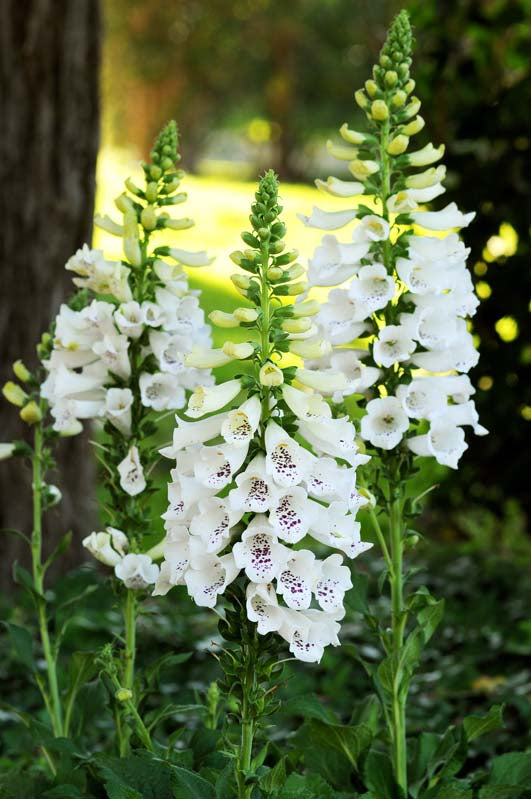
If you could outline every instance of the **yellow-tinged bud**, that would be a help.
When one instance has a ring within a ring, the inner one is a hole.
[[[237,343],[229,341],[222,346],[223,353],[228,356],[235,359],[246,359],[252,356],[254,352],[254,347],[248,342]]]
[[[240,265],[242,260],[245,256],[243,255],[245,254],[238,250],[237,251],[233,251],[229,256],[232,261],[238,266]]]
[[[127,188],[131,193],[135,195],[140,196],[143,194],[142,190],[136,185],[130,177],[124,181]]]
[[[389,111],[385,101],[381,100],[375,100],[371,106],[371,115],[374,120],[379,121],[385,121],[389,115]]]
[[[353,130],[348,128],[348,124],[344,123],[339,130],[340,134],[344,140],[350,143],[355,144],[362,144],[367,138],[366,134]]]
[[[427,188],[443,181],[446,175],[446,168],[443,164],[436,167],[432,167],[418,174],[407,177],[405,183],[407,188],[420,189]]]
[[[210,313],[208,317],[212,323],[219,327],[224,328],[234,328],[239,327],[240,321],[232,314],[226,313],[220,310],[215,310]]]
[[[290,351],[294,354],[306,359],[311,358],[319,358],[330,354],[332,347],[328,341],[324,340],[307,339],[305,340],[295,340],[290,342]]]
[[[21,419],[25,422],[29,424],[35,424],[42,420],[43,415],[41,410],[38,404],[33,400],[32,400],[23,407],[19,414]]]
[[[359,107],[363,109],[363,110],[367,110],[370,106],[370,102],[367,96],[364,91],[362,89],[355,91],[355,100]]]
[[[391,101],[394,108],[398,109],[403,107],[407,101],[407,94],[401,90],[397,90],[394,94]]]
[[[356,148],[334,144],[331,140],[328,140],[326,146],[328,153],[338,160],[344,160],[348,161],[353,159],[357,157],[358,153],[358,148]]]
[[[407,135],[399,134],[393,139],[388,143],[387,150],[388,154],[395,156],[402,154],[406,151],[409,143],[409,139]]]
[[[300,303],[296,303],[291,306],[292,312],[295,317],[313,316],[320,312],[321,307],[320,303],[316,300],[310,300]]]
[[[309,287],[307,281],[302,281],[291,285],[287,287],[287,296],[296,296],[305,293]]]
[[[421,116],[417,116],[417,117],[402,128],[402,132],[407,135],[410,136],[414,135],[419,132],[423,129],[425,125],[425,121]]]
[[[28,382],[31,377],[31,374],[21,359],[14,362],[12,369],[15,375],[18,379],[25,383]]]
[[[2,389],[2,393],[5,399],[12,404],[18,407],[22,407],[28,398],[28,394],[17,384],[12,381],[7,381]]]
[[[120,194],[114,201],[117,208],[124,214],[128,211],[134,211],[134,207],[131,199],[124,194]]]
[[[251,323],[255,321],[258,317],[258,313],[255,309],[251,308],[240,307],[234,310],[234,317],[241,322]]]
[[[146,194],[146,198],[150,203],[155,201],[158,195],[158,187],[156,182],[149,182],[147,186],[145,194]]]
[[[378,162],[371,160],[366,160],[356,159],[349,164],[349,170],[357,180],[364,181],[368,179],[371,175],[376,173],[380,169]]]
[[[409,94],[414,90],[416,84],[414,79],[409,79],[404,86],[404,90]]]
[[[274,266],[268,269],[266,274],[268,279],[274,281],[279,279],[283,277],[284,271],[279,267]]]
[[[132,699],[133,695],[132,691],[125,688],[121,688],[116,692],[115,697],[118,702],[126,702]]]
[[[416,115],[420,109],[421,103],[419,99],[415,97],[412,97],[410,103],[404,108],[402,113],[405,118],[409,119]]]
[[[294,280],[305,274],[305,268],[300,264],[294,264],[284,272],[284,277],[289,280]]]
[[[128,261],[134,266],[140,266],[142,259],[141,250],[139,245],[138,228],[138,223],[135,210],[131,208],[124,213],[124,230],[123,247],[124,253]]]
[[[140,219],[144,229],[149,230],[155,230],[157,223],[157,218],[154,207],[152,205],[148,205],[142,210]]]
[[[284,381],[284,376],[281,369],[270,361],[267,361],[261,368],[259,374],[259,379],[261,384],[268,387],[281,385]]]
[[[378,91],[378,87],[375,81],[371,79],[365,81],[365,88],[370,97],[373,98],[377,95]]]
[[[311,319],[307,317],[302,317],[298,318],[289,318],[283,321],[281,326],[284,331],[290,333],[301,333],[305,332],[311,328],[312,324]]]
[[[398,79],[398,75],[396,71],[390,70],[391,71],[386,71],[384,79],[385,83],[387,87],[392,88],[396,83]]]
[[[194,221],[190,218],[183,218],[175,219],[167,217],[165,220],[165,227],[175,230],[181,230],[190,228],[194,226]]]
[[[155,165],[151,165],[150,170],[149,169],[150,175],[155,181],[159,180],[162,175],[162,170],[159,166]]]
[[[251,279],[248,277],[239,273],[234,273],[230,278],[232,282],[237,288],[245,290],[249,289],[251,285]]]

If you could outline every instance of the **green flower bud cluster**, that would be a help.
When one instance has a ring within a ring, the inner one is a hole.
[[[20,408],[19,416],[23,421],[29,425],[34,425],[43,420],[43,404],[40,400],[39,395],[39,384],[36,376],[32,374],[21,360],[17,360],[12,367],[14,375],[20,382],[24,384],[28,391],[16,382],[12,381],[7,381],[2,388],[2,393],[5,399],[13,405]]]

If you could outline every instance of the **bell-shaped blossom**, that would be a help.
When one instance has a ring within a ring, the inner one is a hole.
[[[354,466],[360,465],[368,461],[368,457],[359,453],[359,449],[356,439],[356,433],[355,428],[351,421],[346,417],[335,419],[321,417],[312,421],[300,420],[298,424],[299,431],[312,446],[316,452],[321,453],[345,460]]]
[[[339,500],[349,495],[352,485],[355,484],[355,470],[352,468],[340,467],[334,459],[329,457],[319,457],[313,464],[310,474],[306,480],[307,491],[312,497],[325,502],[331,502],[335,500]]]
[[[127,537],[122,531],[112,527],[107,527],[104,532],[93,532],[82,541],[82,545],[99,561],[109,566],[116,566],[123,558],[128,548],[128,541]]]
[[[277,584],[277,591],[283,598],[288,607],[299,610],[309,609],[312,599],[312,592],[321,574],[321,564],[316,559],[314,553],[306,549],[302,549],[295,552],[283,567],[278,575]]]
[[[306,216],[302,214],[297,215],[306,226],[326,230],[332,230],[340,228],[352,221],[357,215],[357,211],[348,209],[341,211],[324,211],[314,206],[310,216]]]
[[[285,401],[288,406],[299,419],[310,421],[317,418],[330,418],[332,414],[329,404],[325,402],[319,394],[315,393],[311,393],[299,390],[290,385],[285,385],[282,390],[282,394]]]
[[[460,458],[468,446],[465,440],[465,435],[463,429],[445,421],[443,416],[439,421],[435,420],[427,434],[412,437],[407,440],[408,447],[416,454],[422,456],[432,456],[441,464],[456,469]]]
[[[149,333],[149,340],[150,346],[158,362],[159,367],[162,372],[166,372],[177,375],[181,374],[186,369],[185,362],[187,354],[190,350],[190,340],[184,336],[179,334],[172,334],[164,331],[154,330]]]
[[[123,490],[131,496],[135,496],[142,492],[146,486],[146,482],[137,446],[132,446],[125,457],[118,466],[118,471],[120,478],[120,485]]]
[[[274,506],[277,495],[277,490],[270,475],[267,474],[264,455],[259,454],[248,464],[247,468],[236,477],[236,488],[229,492],[228,499],[231,508],[245,512],[264,513],[270,510]]]
[[[402,439],[409,426],[409,419],[400,402],[396,397],[390,396],[371,400],[366,407],[367,412],[361,421],[361,436],[375,446],[386,450],[393,449]]]
[[[407,329],[399,325],[388,325],[379,332],[378,337],[373,346],[373,355],[375,362],[385,367],[389,367],[396,363],[404,361],[408,359],[410,355],[415,349],[415,343],[408,333]]]
[[[178,377],[174,374],[159,372],[152,374],[144,372],[139,376],[139,384],[141,395],[142,406],[152,408],[156,411],[160,411],[170,409],[182,408],[185,403],[185,395],[184,388],[180,385]]]
[[[129,437],[131,433],[133,394],[129,388],[124,389],[112,388],[106,392],[105,399],[105,414],[113,426],[121,432],[125,437]]]
[[[377,310],[385,307],[394,297],[396,290],[396,286],[392,277],[388,274],[384,265],[376,263],[362,267],[359,272],[357,278],[352,281],[349,290],[349,295],[352,299],[356,300],[365,305],[368,313],[372,313]]]
[[[299,484],[310,472],[314,457],[285,432],[276,422],[270,421],[267,425],[265,435],[266,459],[266,472],[270,474],[277,485],[284,487],[289,487]]]
[[[199,537],[204,544],[206,553],[217,553],[229,542],[232,528],[240,521],[244,513],[244,509],[235,509],[233,505],[225,499],[214,496],[201,499],[198,504],[197,512],[191,520],[189,529],[191,534]]]
[[[185,571],[184,578],[189,594],[199,607],[214,607],[219,594],[237,577],[239,571],[232,553],[220,557],[214,554],[202,553],[191,556],[190,567]]]
[[[93,345],[92,349],[100,358],[109,371],[123,379],[128,379],[131,373],[131,368],[128,355],[129,341],[127,337],[119,334],[112,336],[104,336],[102,340],[98,341]]]
[[[309,263],[307,278],[310,286],[332,286],[340,284],[357,274],[361,266],[360,260],[366,256],[370,247],[370,241],[343,244],[338,242],[335,236],[325,234],[321,243],[316,249],[313,256]]]
[[[218,410],[224,407],[234,399],[241,391],[241,380],[231,380],[217,386],[205,387],[199,386],[191,396],[189,400],[187,411],[188,416],[194,418],[198,418],[204,415]]]
[[[279,631],[280,635],[289,643],[292,654],[299,660],[306,662],[319,662],[324,654],[324,650],[328,645],[339,646],[338,634],[340,629],[339,621],[344,615],[344,610],[328,613],[318,610],[310,609],[305,611],[287,610],[284,616],[284,622]]]
[[[320,563],[320,576],[314,588],[314,593],[321,608],[327,612],[332,612],[342,608],[344,596],[347,590],[352,589],[352,583],[350,570],[343,563],[343,558],[337,554],[333,554]]]
[[[177,418],[177,427],[174,428],[172,445],[159,450],[166,457],[175,459],[179,451],[195,444],[204,443],[213,439],[220,435],[223,424],[227,418],[227,414],[218,414],[200,421],[188,422],[182,419]]]
[[[300,486],[295,486],[278,492],[269,516],[269,522],[280,539],[291,544],[297,543],[307,534],[312,526],[316,523],[320,506],[309,498],[307,492]]]
[[[153,563],[150,557],[146,554],[139,554],[131,553],[126,555],[115,565],[114,569],[116,577],[123,582],[126,588],[133,590],[142,590],[153,584],[157,579],[159,572],[159,567]]]
[[[341,501],[331,502],[328,508],[323,508],[316,523],[311,530],[312,537],[324,544],[341,551],[350,558],[354,558],[372,547],[372,543],[361,541],[360,534],[361,528],[360,523],[355,521],[354,516],[349,510],[348,503]]]
[[[242,535],[241,541],[235,544],[232,550],[237,567],[244,570],[249,580],[256,583],[268,583],[274,580],[291,555],[291,551],[279,542],[274,529],[269,523],[266,516],[257,514]]]
[[[435,384],[435,379],[417,378],[407,385],[401,385],[396,388],[396,396],[405,411],[409,417],[417,419],[429,419],[436,413],[440,412],[447,407],[447,395]]]
[[[221,429],[221,434],[227,443],[237,447],[247,447],[252,439],[257,429],[260,420],[261,408],[260,399],[255,395],[244,402],[239,408],[229,411],[224,420]]]
[[[354,299],[347,290],[335,289],[329,293],[328,302],[322,308],[317,317],[317,321],[329,341],[336,346],[349,343],[361,336],[367,329],[366,319],[370,315],[371,310],[364,300]]]
[[[144,327],[143,313],[140,304],[134,300],[130,302],[121,304],[114,312],[114,319],[120,332],[130,338],[136,339],[142,334]]]
[[[271,632],[277,632],[282,626],[284,619],[285,609],[281,606],[279,606],[275,590],[272,584],[258,584],[251,582],[247,585],[246,596],[246,603],[247,615],[250,621],[256,622],[258,633],[264,635]]]
[[[443,209],[438,211],[421,211],[410,214],[413,222],[427,229],[434,230],[445,231],[454,228],[462,228],[468,226],[475,216],[475,212],[464,214],[458,209],[455,203],[451,203]]]
[[[229,484],[242,465],[247,453],[245,447],[235,447],[231,445],[225,444],[220,446],[205,446],[196,451],[186,450],[193,462],[194,473],[198,481],[207,487],[219,490]]]
[[[359,225],[355,230],[353,237],[355,242],[374,242],[386,240],[389,236],[389,222],[382,217],[377,215],[365,215],[362,219]]]

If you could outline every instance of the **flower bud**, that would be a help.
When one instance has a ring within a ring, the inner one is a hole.
[[[378,162],[371,160],[366,160],[356,159],[348,165],[349,170],[357,180],[364,181],[368,179],[371,175],[376,173],[380,169]]]
[[[444,143],[437,148],[434,147],[432,143],[429,143],[420,150],[408,154],[406,157],[408,165],[417,167],[426,166],[433,163],[443,157],[445,149]]]
[[[382,54],[381,56],[380,54],[379,62],[382,67],[386,69],[390,68],[392,66],[392,62],[390,58],[386,54]]]
[[[276,255],[280,254],[285,248],[286,245],[284,240],[279,239],[279,240],[270,243],[269,250],[270,254]]]
[[[348,146],[336,145],[330,140],[328,140],[326,146],[327,152],[333,157],[339,160],[344,160],[349,161],[356,158],[358,155],[358,148],[350,147]]]
[[[402,108],[405,104],[407,100],[407,95],[403,90],[399,90],[394,93],[391,101],[393,108],[397,109]]]
[[[150,177],[154,179],[152,180],[158,181],[162,175],[162,170],[159,166],[155,165],[152,165],[149,170]]]
[[[384,81],[387,87],[392,88],[396,83],[398,79],[397,71],[391,70],[385,72]]]
[[[94,215],[94,224],[98,227],[113,235],[122,237],[123,233],[123,226],[118,224],[111,219],[108,215],[100,216],[102,215]]]
[[[233,251],[229,256],[232,261],[238,266],[240,266],[242,260],[245,256],[243,255],[245,254],[238,250],[237,251]]]
[[[301,333],[305,332],[311,328],[312,324],[310,318],[306,317],[302,317],[298,318],[289,318],[283,321],[281,326],[283,331],[290,333]]]
[[[331,353],[332,347],[330,343],[325,340],[315,339],[313,340],[298,340],[290,342],[290,351],[294,354],[299,356],[304,359],[315,358],[321,358]]]
[[[371,115],[374,120],[381,121],[385,121],[389,115],[389,111],[385,101],[381,100],[375,100],[371,106]]]
[[[157,218],[154,207],[152,205],[148,205],[142,210],[140,219],[141,223],[146,230],[154,230],[157,225]]]
[[[339,130],[340,134],[344,140],[350,143],[359,145],[363,143],[367,139],[367,135],[365,134],[348,128],[348,123],[344,123]]]
[[[414,135],[422,130],[425,126],[425,122],[423,118],[418,116],[402,128],[402,132],[408,136]]]
[[[395,156],[402,154],[406,151],[409,143],[409,139],[407,135],[399,134],[392,139],[389,143],[387,149],[388,154]]]
[[[142,197],[144,193],[133,181],[129,176],[124,182],[128,190],[134,195]]]
[[[378,91],[378,87],[375,81],[371,79],[365,81],[365,88],[370,97],[373,98],[377,95]]]
[[[134,207],[131,199],[124,194],[119,195],[114,201],[117,208],[124,214],[128,211],[134,211]]]
[[[183,218],[175,219],[167,217],[165,219],[165,227],[175,230],[181,230],[190,228],[194,226],[194,221],[190,218]]]
[[[0,443],[0,461],[5,460],[11,457],[14,453],[16,447],[14,443]]]
[[[407,188],[420,189],[427,188],[443,181],[446,175],[446,168],[443,164],[438,166],[430,168],[421,173],[407,177],[405,183]]]
[[[235,359],[246,359],[252,356],[254,349],[253,345],[247,342],[237,343],[229,341],[223,345],[222,350],[225,355]]]
[[[150,203],[154,202],[157,198],[158,194],[158,187],[156,182],[149,182],[147,186],[145,194],[146,198]]]
[[[409,79],[404,86],[404,90],[409,94],[414,90],[416,84],[414,80],[413,79]]]
[[[115,693],[115,697],[118,702],[126,702],[132,699],[133,695],[132,691],[125,688],[121,688]]]
[[[284,381],[284,376],[282,370],[270,361],[268,361],[260,368],[259,377],[261,385],[270,387],[273,386],[280,386]]]
[[[402,113],[403,117],[407,119],[411,118],[417,114],[421,107],[421,103],[419,99],[415,97],[413,97],[408,105],[403,109]]]
[[[28,398],[28,394],[17,384],[12,381],[7,381],[3,387],[2,393],[6,400],[17,407],[22,407]]]
[[[313,316],[320,312],[321,307],[320,303],[316,300],[309,300],[301,303],[296,303],[291,306],[293,316],[297,317],[308,316]]]
[[[244,275],[238,273],[234,273],[230,278],[233,284],[236,288],[241,289],[246,291],[250,288],[251,284],[251,279]]]
[[[124,214],[124,227],[123,250],[128,261],[134,266],[140,266],[142,262],[142,256],[138,236],[138,223],[136,213],[134,209],[128,209]]]
[[[15,375],[18,379],[25,383],[28,382],[31,377],[31,374],[21,359],[14,362],[12,369]]]
[[[368,501],[361,506],[360,510],[372,508],[376,508],[376,498],[371,492],[364,488],[359,488],[358,493]],[[366,453],[366,448],[364,442],[360,441],[358,443],[358,451],[361,455]]]
[[[306,281],[303,281],[287,286],[287,290],[286,292],[287,296],[296,296],[304,293],[308,290],[309,286]]]
[[[33,400],[32,400],[23,407],[19,414],[21,419],[25,422],[31,425],[40,422],[42,419],[42,412],[38,404]]]
[[[365,93],[362,89],[355,92],[355,100],[359,107],[363,109],[363,110],[367,110],[370,106],[370,102]]]
[[[258,312],[252,308],[248,308],[242,307],[236,309],[233,313],[234,317],[240,322],[244,322],[249,323],[255,322],[258,317]]]
[[[234,317],[234,314],[226,313],[220,310],[213,310],[208,316],[211,322],[215,325],[222,328],[234,328],[240,326],[240,321]]]
[[[278,280],[284,276],[284,272],[281,268],[274,266],[268,269],[266,274],[268,279],[272,281]]]

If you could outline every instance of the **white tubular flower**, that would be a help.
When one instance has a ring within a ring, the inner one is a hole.
[[[158,362],[161,371],[176,375],[181,375],[185,369],[185,361],[186,355],[190,350],[190,341],[189,337],[169,333],[162,331],[151,331],[149,335],[149,344]]]
[[[131,374],[131,367],[128,355],[129,341],[127,337],[122,335],[116,335],[114,336],[104,336],[103,340],[95,342],[92,349],[100,358],[110,372],[125,380],[129,378]]]
[[[333,458],[325,457],[320,457],[314,462],[311,473],[305,482],[309,494],[319,500],[329,502],[341,499],[349,495],[352,485],[355,485],[355,469],[340,467]]]
[[[312,258],[309,262],[308,273],[308,281],[310,286],[332,286],[337,285],[350,278],[360,270],[360,259],[366,257],[370,247],[370,241],[365,241],[348,244],[340,244],[334,235],[325,235],[320,244],[316,249]]]
[[[221,557],[214,554],[192,554],[189,567],[183,576],[189,593],[199,607],[214,607],[219,594],[223,593],[225,589],[238,575],[239,569],[236,565],[232,553]]]
[[[253,437],[257,429],[260,419],[261,408],[260,401],[256,395],[246,400],[239,408],[228,412],[223,422],[221,429],[221,434],[227,443],[237,447],[243,447],[247,448]]]
[[[455,203],[450,203],[445,208],[438,211],[431,212],[427,211],[421,211],[409,214],[414,222],[425,229],[445,231],[454,228],[462,228],[468,226],[475,216],[475,212],[464,214],[458,209]]]
[[[327,303],[322,306],[317,319],[327,338],[334,346],[338,346],[349,343],[361,336],[367,329],[367,322],[365,321],[371,312],[364,302],[352,298],[347,290],[341,289],[335,289],[329,292]]]
[[[411,360],[414,365],[432,372],[438,373],[450,371],[456,371],[465,373],[478,364],[479,358],[479,354],[475,348],[472,337],[469,333],[465,333],[460,342],[444,350],[438,351],[414,352],[411,357]]]
[[[334,230],[344,226],[356,218],[357,214],[357,210],[349,210],[329,212],[320,209],[314,206],[310,216],[306,216],[302,214],[296,214],[306,226],[326,230]]]
[[[156,328],[162,326],[164,319],[164,310],[155,303],[148,301],[144,301],[141,306],[143,323],[149,327]]]
[[[237,567],[244,570],[249,580],[256,583],[268,583],[275,579],[291,555],[291,550],[279,543],[275,532],[265,516],[257,515],[248,526],[242,536],[241,541],[235,544],[232,550]]]
[[[159,567],[153,563],[150,557],[145,554],[135,554],[131,553],[126,555],[116,564],[114,569],[116,577],[121,580],[128,589],[137,590],[142,590],[155,583],[159,574]]]
[[[434,382],[439,378],[421,378],[413,380],[409,385],[401,385],[396,388],[396,396],[409,417],[419,419],[430,419],[433,415],[442,411],[447,407],[447,395],[443,393],[442,386],[438,387]]]
[[[0,443],[0,461],[8,459],[14,454],[15,448],[15,444],[6,442],[4,443]]]
[[[109,566],[116,566],[123,558],[128,548],[128,540],[125,534],[121,531],[112,527],[107,527],[105,532],[93,532],[87,537],[83,539],[82,544],[97,560]]]
[[[395,325],[388,325],[380,331],[378,337],[373,346],[373,355],[375,362],[385,367],[391,367],[394,363],[407,360],[412,352],[415,350],[415,344],[405,328]]]
[[[317,523],[313,526],[310,532],[313,538],[333,548],[338,549],[352,559],[373,547],[372,543],[360,541],[360,524],[354,520],[354,516],[350,513],[347,502],[336,501],[330,504],[328,508],[322,508]]]
[[[282,390],[284,400],[288,406],[299,419],[306,420],[310,420],[321,417],[330,418],[332,414],[330,405],[324,401],[320,395],[299,390],[289,385],[285,385]]]
[[[316,521],[320,506],[308,498],[306,491],[301,486],[296,486],[278,493],[269,516],[269,521],[279,538],[288,543],[293,544],[301,540]]]
[[[189,453],[192,459],[195,476],[200,483],[209,488],[219,490],[231,482],[235,473],[241,468],[247,453],[247,447],[236,447],[226,444],[221,446],[204,446],[199,449]]]
[[[118,466],[118,472],[120,476],[120,486],[129,496],[134,496],[142,492],[146,486],[146,482],[140,460],[138,448],[133,445],[129,450],[127,455]]]
[[[266,470],[273,478],[276,484],[283,487],[290,487],[298,484],[309,475],[315,457],[302,447],[283,430],[276,422],[270,421],[267,425],[265,434],[266,458]]]
[[[335,419],[322,417],[317,419],[299,421],[298,428],[301,434],[317,453],[330,455],[347,461],[353,466],[364,464],[369,460],[368,456],[359,454],[359,449],[355,439],[356,433],[354,426],[347,416]]]
[[[241,380],[231,380],[217,386],[207,387],[199,386],[191,396],[188,403],[187,411],[187,415],[193,418],[198,418],[208,413],[221,409],[233,400],[241,391]]]
[[[150,407],[157,411],[181,408],[185,405],[185,393],[183,388],[179,383],[178,377],[172,374],[159,372],[153,374],[147,373],[142,373],[139,378],[139,385],[141,393],[141,402],[144,407]]]
[[[356,181],[345,181],[331,176],[325,181],[318,179],[314,181],[317,188],[326,193],[336,197],[351,197],[363,194],[365,188],[363,183]]]
[[[271,584],[256,584],[252,582],[247,584],[246,595],[246,601],[247,615],[250,621],[256,622],[258,633],[264,635],[270,632],[277,632],[280,628],[284,620],[284,615],[285,609],[279,606],[275,590]]]
[[[270,510],[276,502],[277,492],[271,478],[266,471],[265,457],[259,453],[249,464],[247,468],[236,477],[236,488],[229,492],[228,499],[230,507],[235,510],[240,510],[244,512],[264,513]]]
[[[464,244],[456,233],[451,233],[443,237],[422,236],[412,235],[408,237],[408,254],[410,259],[428,263],[436,262],[443,270],[447,269],[451,269],[457,266],[464,266],[470,251]]]
[[[126,437],[130,436],[131,432],[131,422],[132,414],[131,410],[133,402],[133,395],[131,389],[124,389],[112,388],[106,391],[105,402],[105,414],[113,426],[121,432]]]
[[[346,376],[348,383],[347,388],[341,392],[334,392],[335,394],[348,395],[355,393],[362,394],[376,382],[381,375],[381,370],[375,367],[366,365],[359,359],[368,353],[349,349],[337,349],[330,357],[330,364],[333,369],[339,370]],[[333,397],[334,401],[337,401],[336,396]]]
[[[345,593],[352,587],[352,583],[350,571],[347,567],[343,565],[343,558],[338,554],[333,554],[320,563],[320,569],[321,573],[313,591],[321,608],[327,612],[332,612],[342,608]]]
[[[408,176],[405,180],[405,184],[407,188],[424,189],[435,185],[443,181],[446,176],[446,168],[443,164],[436,167],[432,167],[420,173]]]
[[[328,340],[318,339],[310,339],[303,341],[290,341],[290,351],[294,354],[302,358],[319,358],[328,355],[332,349],[330,342]]]
[[[131,338],[136,339],[142,334],[144,328],[143,313],[139,303],[135,301],[120,305],[114,312],[114,318],[117,326],[121,333]]]
[[[284,621],[279,633],[290,645],[290,652],[299,660],[312,663],[320,661],[324,653],[324,649],[329,645],[338,646],[339,642],[338,635],[340,628],[338,621],[343,617],[344,611],[340,610],[333,613],[310,609],[306,611],[287,610],[285,614]]]
[[[488,434],[488,430],[479,423],[479,417],[474,402],[471,400],[457,405],[450,405],[445,408],[441,415],[434,418],[433,423],[439,425],[450,425],[462,426],[471,425],[476,435],[484,435]]]
[[[314,553],[309,550],[303,549],[294,553],[279,573],[277,581],[277,593],[282,596],[287,606],[297,610],[304,610],[309,608],[312,600],[312,593],[321,575],[321,564],[316,559]]]
[[[394,297],[396,290],[396,286],[392,277],[388,275],[387,271],[384,265],[376,263],[361,268],[356,279],[353,280],[349,289],[349,295],[352,299],[356,300],[365,305],[368,314],[385,307]]]
[[[199,502],[198,511],[193,517],[190,524],[190,534],[199,537],[204,544],[206,553],[217,553],[224,548],[230,540],[232,528],[240,521],[243,515],[244,510],[236,510],[224,499],[217,497],[207,497]]]
[[[199,422],[190,422],[177,418],[177,426],[173,432],[173,441],[171,446],[161,449],[160,453],[166,457],[171,458],[176,458],[177,454],[180,450],[195,444],[202,444],[215,438],[220,435],[223,424],[227,418],[227,414],[217,414]]]
[[[353,238],[354,242],[368,242],[370,243],[389,239],[389,222],[377,215],[367,215],[362,218],[359,225],[354,231]]]
[[[191,252],[177,248],[170,248],[169,255],[175,260],[184,266],[197,267],[201,267],[210,265],[215,260],[215,256],[211,257],[204,251]]]
[[[374,446],[387,450],[394,448],[402,439],[409,426],[409,420],[398,399],[392,396],[372,400],[366,405],[367,414],[361,419],[361,436]]]
[[[296,379],[303,385],[316,390],[323,394],[331,394],[338,391],[342,391],[348,388],[349,382],[345,374],[337,370],[331,369],[321,369],[319,370],[303,369],[298,368],[296,372]]]
[[[284,378],[282,370],[270,361],[267,361],[261,368],[259,374],[259,378],[261,385],[271,387],[280,385],[284,382]]]
[[[465,440],[464,430],[450,423],[446,423],[443,418],[439,421],[435,419],[427,434],[407,439],[407,445],[411,451],[420,456],[433,456],[440,464],[456,469],[460,458],[468,446]]]

